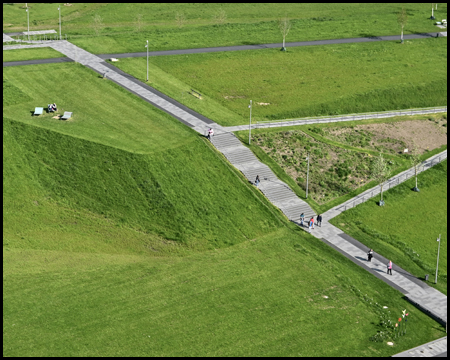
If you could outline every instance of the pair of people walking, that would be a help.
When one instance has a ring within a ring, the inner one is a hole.
[[[387,274],[388,274],[392,275],[392,271],[393,265],[391,260],[390,259],[387,265]],[[369,249],[368,254],[367,252],[368,257],[368,261],[371,262],[371,260],[373,257],[373,249]]]

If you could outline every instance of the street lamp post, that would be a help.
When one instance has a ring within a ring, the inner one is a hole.
[[[28,42],[29,40],[29,11],[28,7],[26,8],[27,16],[28,31]]]
[[[60,40],[62,40],[61,31],[61,6],[58,7],[59,13],[59,26]]]
[[[433,12],[434,8],[433,10],[433,3],[432,6],[432,12],[431,19],[434,20],[435,19],[434,14],[434,10]]]
[[[251,142],[251,122],[252,106],[252,100],[250,100],[250,106],[249,104],[250,112],[249,128],[249,146]]]
[[[440,234],[438,239],[437,240],[439,243],[438,247],[437,260],[436,272],[435,277],[435,284],[437,284],[438,268],[439,257],[440,243],[441,234]]]
[[[308,187],[309,171],[309,152],[306,159],[307,159],[307,174],[306,189],[306,200],[308,196]]]
[[[148,81],[148,40],[146,40],[147,43],[145,47],[147,48],[147,83]]]

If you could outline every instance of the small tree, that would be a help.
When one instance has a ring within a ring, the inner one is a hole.
[[[279,24],[278,22],[279,28],[283,37],[283,45],[281,50],[284,51],[286,51],[285,44],[285,39],[289,32],[291,28],[291,24],[289,19],[285,16],[283,19],[279,19]]]
[[[101,31],[102,31],[104,27],[102,19],[100,15],[96,14],[93,18],[92,25],[92,29],[93,27],[96,36],[98,36]]]
[[[225,22],[227,18],[227,15],[225,11],[226,10],[220,9],[213,15],[213,20],[216,24],[220,25],[224,23]]]
[[[383,196],[383,186],[385,182],[388,178],[390,174],[390,170],[386,161],[383,157],[381,152],[380,151],[379,157],[375,159],[373,164],[372,166],[371,177],[377,181],[381,188],[381,198],[379,203],[380,207],[384,205]]]
[[[405,8],[403,7],[399,13],[398,12],[397,20],[399,24],[401,27],[401,42],[403,45],[404,40],[403,39],[403,30],[406,25],[408,18],[408,16]]]
[[[183,26],[185,22],[185,17],[184,13],[180,12],[176,12],[175,17],[176,22],[178,27],[180,28],[183,27]]]
[[[139,32],[141,31],[143,24],[143,16],[142,14],[138,14],[136,17],[135,24],[136,31]]]
[[[417,181],[418,167],[421,162],[420,155],[418,149],[418,148],[414,143],[414,145],[411,152],[411,158],[410,158],[412,166],[414,167],[415,173],[415,186],[413,189],[414,191],[419,192],[419,190],[417,186]]]

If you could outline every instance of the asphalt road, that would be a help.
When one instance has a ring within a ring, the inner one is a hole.
[[[148,53],[149,56],[178,55],[182,55],[213,52],[230,51],[251,50],[271,48],[281,48],[281,43],[276,43],[274,44],[244,45],[235,46],[187,49],[175,50],[153,51]],[[394,35],[390,36],[377,36],[358,38],[336,39],[296,42],[286,43],[286,48],[292,47],[322,45],[369,42],[382,41],[395,41],[400,39],[400,35]],[[11,62],[3,62],[3,67],[7,66],[28,65],[35,64],[54,63],[72,61],[72,60],[65,58],[55,58],[49,59]],[[145,52],[139,52],[135,53],[105,54],[96,55],[103,59],[116,58],[143,57],[148,54]],[[425,33],[423,34],[412,34],[404,35],[404,40],[428,38],[436,37],[438,33]]]

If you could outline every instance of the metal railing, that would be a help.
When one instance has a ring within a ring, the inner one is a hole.
[[[439,107],[434,107],[387,111],[373,112],[350,114],[334,116],[321,116],[301,118],[277,120],[257,121],[255,128],[260,128],[286,126],[299,125],[311,123],[323,123],[345,121],[349,121],[379,118],[385,118],[389,117],[410,115],[434,113],[438,113],[447,112],[447,106],[443,106]]]
[[[368,200],[376,195],[380,194],[381,189],[379,185],[375,187],[366,191],[352,199],[351,199],[337,207],[336,210],[342,212],[354,207]],[[393,187],[398,185],[403,182],[415,176],[415,171],[413,167],[393,177],[383,184],[383,191],[386,191]],[[447,159],[447,149],[445,151],[431,158],[426,160],[417,166],[417,174],[418,174]]]

